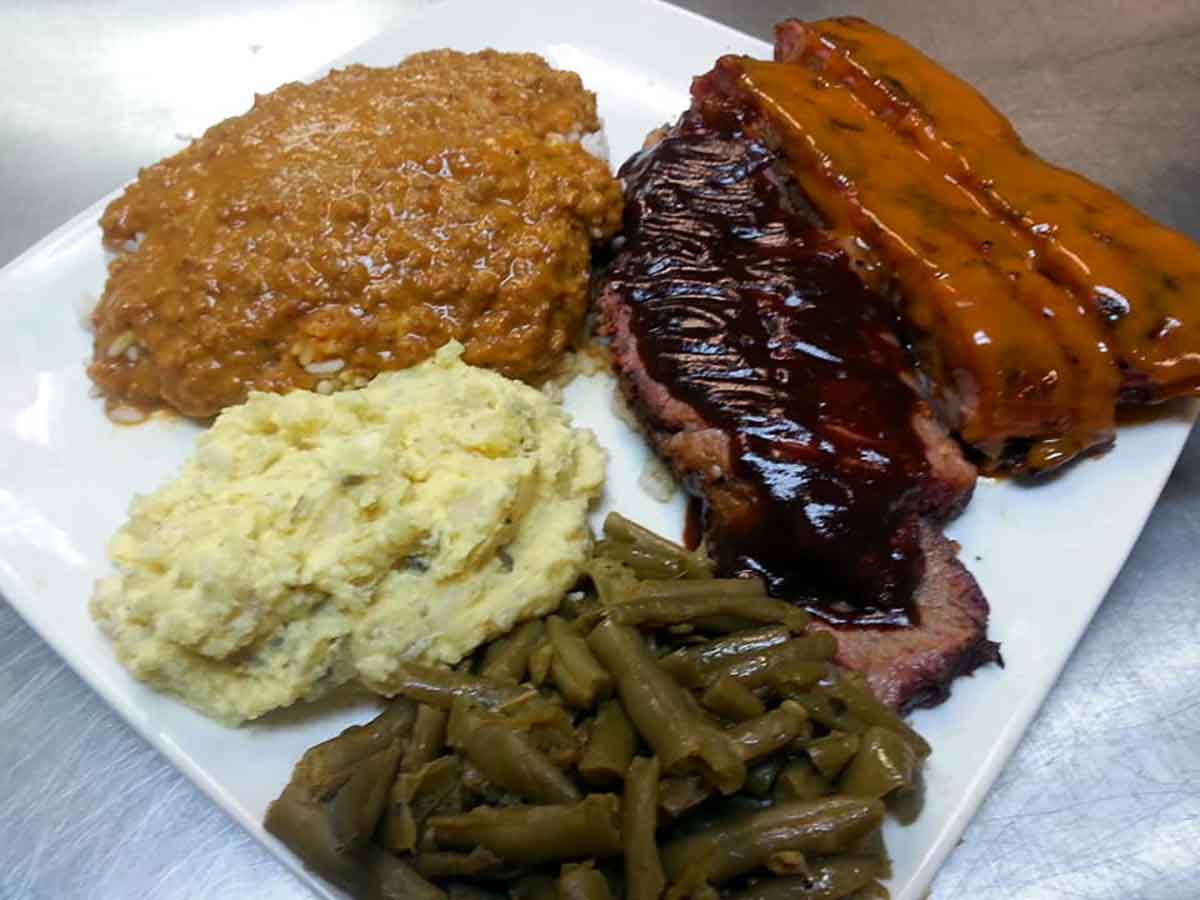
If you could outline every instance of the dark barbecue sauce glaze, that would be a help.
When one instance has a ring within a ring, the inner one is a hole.
[[[741,134],[733,113],[717,124],[690,113],[661,142],[627,162],[620,173],[626,184],[625,242],[607,277],[629,306],[639,355],[651,376],[729,438],[732,470],[690,475],[694,493],[725,479],[753,492],[752,502],[715,501],[704,490],[703,529],[721,575],[761,575],[772,594],[801,603],[831,621],[904,625],[912,622],[910,600],[924,569],[918,539],[916,486],[929,470],[924,445],[912,426],[920,401],[909,356],[898,339],[895,313],[883,299],[867,290],[851,270],[844,253],[829,245],[811,211],[790,190],[771,149]]]

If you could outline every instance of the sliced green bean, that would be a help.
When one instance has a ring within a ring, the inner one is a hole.
[[[797,897],[806,900],[837,900],[849,897],[872,882],[880,870],[880,860],[869,857],[844,855],[810,860],[807,874],[780,878],[764,878],[754,885],[733,894],[731,900],[792,900]]]
[[[812,720],[832,730],[853,734],[862,734],[866,729],[866,723],[846,710],[843,703],[832,698],[820,685],[815,685],[809,690],[787,690],[784,695],[805,707]]]
[[[415,771],[442,755],[444,751],[445,737],[446,713],[435,707],[420,703],[418,707],[410,741],[401,762],[401,771]]]
[[[794,850],[784,850],[772,855],[767,861],[765,867],[770,873],[780,876],[788,876],[808,873],[809,867],[808,857],[804,853]]]
[[[881,802],[866,798],[832,797],[816,801],[784,803],[755,812],[736,814],[698,833],[673,840],[662,849],[662,861],[669,877],[675,881],[690,868],[700,868],[709,882],[719,884],[765,865],[770,858],[781,851],[798,851],[802,853],[829,854],[844,851],[864,834],[880,825],[885,811]]]
[[[546,681],[550,674],[554,656],[553,648],[547,636],[543,634],[532,653],[528,664],[530,680],[534,685],[541,687]]]
[[[657,758],[636,757],[630,766],[625,785],[622,808],[622,833],[624,848],[625,900],[658,900],[665,888],[666,880],[659,857],[656,836],[658,812],[660,767]]]
[[[862,735],[858,752],[841,774],[837,787],[840,792],[858,796],[883,797],[893,792],[912,786],[918,764],[916,752],[904,738],[892,731],[872,725]]]
[[[766,711],[765,705],[752,690],[734,678],[723,676],[714,681],[704,692],[700,698],[703,705],[724,718],[734,721],[743,721],[762,716]]]
[[[400,772],[391,787],[386,808],[380,827],[380,841],[385,847],[398,852],[411,852],[417,848],[423,824],[428,817],[436,813],[448,814],[463,811],[463,791],[461,766],[456,758],[446,756],[435,760],[412,772]]]
[[[768,626],[762,628],[744,631],[722,638],[678,650],[662,658],[660,662],[673,676],[687,687],[699,687],[705,682],[707,674],[728,659],[768,649],[791,640],[792,633],[784,626]]]
[[[772,796],[775,803],[783,803],[789,801],[812,801],[831,794],[833,789],[829,781],[822,776],[807,758],[796,758],[788,761],[780,772],[773,786]]]
[[[638,732],[654,750],[664,770],[669,773],[683,772],[698,766],[713,785],[723,793],[732,793],[740,788],[745,778],[745,767],[732,740],[715,725],[696,711],[689,696],[657,663],[636,630],[609,619],[596,626],[587,641],[600,661],[614,678],[624,710]]]
[[[696,579],[709,579],[712,573],[712,565],[706,554],[691,551],[614,512],[606,517],[603,528],[607,542],[601,542],[598,552],[605,553],[604,547],[613,548],[619,545],[635,549],[634,556],[661,571],[668,572],[667,577],[676,577]],[[640,576],[644,572],[635,565],[631,565]]]
[[[798,660],[791,663],[780,666],[769,674],[769,685],[774,693],[786,699],[809,692],[822,680],[828,676],[832,666],[831,662]]]
[[[536,864],[618,856],[622,849],[618,798],[612,795],[592,794],[575,804],[534,806],[480,807],[461,815],[430,818],[428,827],[437,846],[446,849],[472,849],[478,846],[486,848],[508,862],[518,864]]]
[[[782,644],[727,659],[710,670],[710,677],[725,676],[739,680],[748,687],[755,688],[771,684],[785,673],[804,663],[823,663],[833,658],[837,649],[836,639],[828,632],[816,631]]]
[[[746,782],[742,790],[754,798],[763,799],[770,796],[775,783],[787,760],[782,754],[775,754],[761,760],[749,767]]]
[[[613,678],[596,659],[586,643],[565,620],[557,616],[550,616],[546,621],[546,631],[553,653],[550,672],[555,685],[569,704],[580,709],[591,709],[598,699],[611,695],[613,688]]]
[[[583,779],[592,784],[603,786],[612,786],[623,780],[636,751],[637,739],[634,730],[618,700],[612,699],[601,704],[585,750],[578,764],[578,772]]]
[[[401,698],[393,701],[376,717],[364,725],[351,726],[336,736],[307,749],[294,768],[291,782],[306,785],[315,797],[336,790],[347,776],[360,761],[372,756],[396,741],[409,738],[417,713],[417,705],[409,700]]]
[[[843,703],[847,712],[867,724],[884,728],[895,733],[905,740],[922,760],[930,754],[931,748],[927,741],[893,710],[878,700],[866,685],[862,683],[859,676],[841,671],[832,673],[820,684],[830,695]]]
[[[668,820],[676,821],[691,812],[714,796],[714,790],[701,776],[665,777],[661,779],[659,787],[659,809]]]
[[[480,771],[488,781],[525,799],[538,803],[571,803],[580,800],[582,795],[574,783],[539,750],[528,737],[502,716],[486,715],[466,698],[460,697],[454,701],[448,733],[452,745],[463,753],[468,761]]]
[[[540,641],[544,628],[541,620],[534,620],[521,625],[509,634],[490,643],[484,655],[480,670],[480,676],[500,682],[516,684],[524,680],[527,673],[530,657]]]
[[[807,713],[803,707],[791,701],[784,701],[780,706],[756,718],[734,726],[729,732],[743,760],[748,762],[770,755],[804,735],[808,728],[809,722]]]
[[[481,771],[468,761],[463,761],[462,783],[464,790],[474,801],[467,804],[467,809],[480,804],[491,806],[500,806],[521,805],[522,799],[518,795],[491,782]]]
[[[607,881],[602,873],[598,871],[591,864],[563,865],[557,885],[557,900],[613,900]]]
[[[587,564],[585,571],[592,584],[600,605],[605,606],[613,604],[623,597],[627,598],[637,585],[636,577],[631,569],[615,560],[600,556],[594,556]]]
[[[595,609],[599,606],[599,601],[593,592],[581,590],[575,590],[567,593],[559,607],[558,614],[569,621],[574,621]]]
[[[859,736],[852,734],[835,732],[823,737],[809,741],[805,747],[808,756],[819,772],[827,779],[833,780],[856,754],[859,748]]]
[[[811,619],[807,612],[788,603],[766,596],[759,582],[747,579],[722,579],[703,581],[671,581],[639,582],[631,596],[617,596],[617,602],[585,617],[584,621],[594,621],[596,616],[602,615],[613,618],[620,623],[654,628],[686,625],[714,631],[731,631],[759,624],[781,624],[796,632],[803,631]]]
[[[497,875],[504,871],[504,862],[492,852],[481,847],[477,847],[467,853],[444,851],[424,851],[411,858],[411,864],[425,878],[436,881],[454,878],[474,878],[487,875]]]
[[[488,709],[498,709],[536,692],[529,688],[440,667],[408,661],[397,663],[386,687],[391,692],[449,712],[455,697],[463,696]]]
[[[307,752],[294,769],[291,781],[268,807],[263,826],[288,846],[306,865],[349,890],[358,890],[371,875],[363,868],[359,852],[366,847],[383,813],[402,753],[400,731],[415,715],[415,707],[409,706],[403,717],[395,705],[367,726],[357,726]]]

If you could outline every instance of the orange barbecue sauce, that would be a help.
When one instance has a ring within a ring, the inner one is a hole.
[[[1034,264],[1042,272],[1084,298],[1123,371],[1123,390],[1126,400],[1157,400],[1200,391],[1200,247],[1183,234],[1164,227],[1087,178],[1044,162],[1024,145],[1009,121],[977,91],[898,38],[859,18],[839,18],[810,23],[791,21],[777,27],[777,59],[798,62],[847,87],[865,107],[953,179],[968,187],[980,204],[1027,235],[1035,248]]]
[[[777,27],[776,64],[728,57],[699,85],[698,98],[711,88],[736,95],[758,112],[763,133],[788,155],[799,183],[832,228],[859,256],[860,274],[880,288],[895,280],[921,361],[932,376],[950,423],[993,464],[1045,470],[1112,439],[1117,402],[1144,402],[1200,392],[1200,315],[1192,307],[1200,293],[1200,247],[1184,235],[1160,225],[1085,178],[1044,162],[1026,148],[1008,121],[975,90],[905,43],[860,19],[847,18],[808,23],[789,21]]]
[[[1029,240],[1022,232],[981,205],[969,189],[954,182],[859,101],[845,86],[793,66],[727,58],[720,67],[736,67],[734,88],[751,98],[792,163],[795,177],[835,232],[863,239],[903,288],[905,315],[916,333],[918,350],[939,388],[953,428],[993,460],[999,460],[1010,440],[1034,442],[1021,465],[1046,469],[1084,450],[1111,441],[1120,373],[1079,297],[1043,275],[1032,263]]]

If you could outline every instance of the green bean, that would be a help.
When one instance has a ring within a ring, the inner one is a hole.
[[[805,747],[807,754],[819,772],[827,779],[833,780],[859,750],[859,737],[853,734],[833,732],[829,735],[808,742]]]
[[[427,818],[435,813],[461,812],[463,805],[462,771],[458,760],[452,757],[441,757],[412,772],[402,772],[392,784],[380,830],[380,841],[385,847],[398,852],[410,852],[417,848],[423,825]]]
[[[836,900],[848,897],[872,882],[879,873],[880,864],[878,859],[867,857],[844,855],[810,860],[807,873],[793,877],[777,878],[764,878],[754,885],[733,894],[731,900],[792,900],[797,897],[806,900]]]
[[[914,752],[922,759],[930,754],[931,748],[927,741],[890,708],[877,699],[867,686],[860,681],[859,677],[846,672],[834,672],[820,684],[827,692],[845,705],[847,712],[869,725],[877,726],[894,732],[907,742]]]
[[[546,630],[553,652],[550,671],[555,684],[569,704],[579,709],[591,709],[598,699],[611,695],[613,688],[613,679],[595,658],[584,639],[578,635],[566,621],[557,616],[550,616],[546,621]]]
[[[723,675],[714,681],[705,691],[700,699],[703,705],[725,718],[734,721],[743,721],[761,716],[767,711],[762,701],[747,687],[737,680]]]
[[[638,545],[615,540],[603,539],[596,544],[595,552],[604,557],[627,566],[640,578],[667,579],[686,577],[678,563],[674,560],[657,556]]]
[[[401,754],[401,742],[394,729],[400,717],[394,707],[367,726],[358,726],[310,750],[294,768],[292,779],[268,807],[263,826],[296,853],[307,866],[353,891],[367,878],[358,855],[367,845],[384,810]],[[342,738],[348,738],[344,746],[335,745]],[[363,751],[372,747],[378,748],[364,756]]]
[[[630,597],[618,596],[617,602],[585,617],[584,621],[594,621],[597,616],[604,615],[624,624],[648,627],[693,626],[704,630],[731,631],[755,624],[782,624],[796,632],[804,630],[811,618],[807,612],[786,602],[766,597],[759,582],[747,578],[703,581],[660,581],[639,583]]]
[[[575,784],[538,749],[529,738],[501,716],[485,715],[466,698],[460,697],[454,701],[448,733],[451,742],[490,782],[523,798],[538,803],[572,803],[581,799],[581,794]]]
[[[658,854],[656,839],[660,767],[657,758],[636,757],[630,765],[622,803],[622,833],[624,848],[625,894],[626,900],[658,900],[667,884]]]
[[[306,784],[315,796],[336,789],[359,762],[390,746],[395,740],[408,738],[417,714],[417,705],[404,698],[391,702],[384,710],[367,724],[351,726],[336,736],[306,750],[294,768],[292,782]]]
[[[461,815],[430,818],[428,827],[438,847],[448,849],[470,849],[481,845],[509,863],[532,864],[618,856],[621,852],[621,842],[618,799],[613,795],[591,794],[578,803],[567,805],[480,807]]]
[[[520,626],[508,635],[493,641],[485,651],[480,671],[482,677],[501,682],[517,684],[523,681],[528,670],[529,660],[543,633],[544,627],[540,620],[534,620]]]
[[[827,677],[832,667],[830,662],[798,660],[781,666],[769,674],[769,684],[774,693],[785,699],[811,691],[821,680]]]
[[[803,735],[807,729],[809,722],[807,713],[803,707],[791,701],[784,701],[780,706],[756,718],[733,727],[729,732],[742,759],[747,762],[759,759],[777,751]]]
[[[786,697],[804,706],[812,720],[832,730],[853,734],[862,734],[867,727],[865,722],[847,711],[839,702],[835,707],[835,702],[822,687],[814,686],[812,690],[788,690],[784,692]]]
[[[662,849],[662,861],[669,877],[675,881],[690,868],[701,868],[709,882],[718,884],[765,865],[770,858],[782,851],[827,854],[843,851],[870,830],[878,827],[882,821],[884,809],[880,801],[863,798],[832,797],[815,801],[785,803],[758,811],[732,816],[698,833],[673,840]]]
[[[588,638],[589,645],[615,680],[624,710],[639,733],[654,750],[665,772],[675,773],[699,766],[713,785],[726,794],[739,790],[745,778],[745,767],[731,739],[694,709],[687,693],[660,667],[635,629],[607,620],[596,627]]]
[[[831,794],[834,790],[827,780],[820,774],[809,760],[804,758],[796,758],[788,761],[780,772],[773,786],[772,797],[776,804],[790,801],[811,801]]]
[[[579,864],[577,865],[563,865],[557,885],[557,900],[613,900],[606,878],[590,864]]]
[[[783,626],[768,626],[763,628],[745,631],[712,641],[678,650],[664,657],[660,662],[673,676],[687,687],[699,687],[706,681],[706,674],[730,658],[768,649],[791,640],[791,632]]]
[[[553,648],[547,636],[543,634],[532,653],[528,664],[530,680],[534,685],[541,687],[549,676],[554,657]]]
[[[498,709],[536,692],[530,688],[434,666],[408,661],[398,663],[386,686],[388,691],[446,711],[450,709],[455,697],[463,696],[488,709]]]
[[[462,782],[464,790],[471,797],[465,808],[470,808],[480,804],[492,806],[500,806],[521,805],[522,799],[517,794],[496,785],[485,777],[481,771],[469,762],[463,762]]]
[[[442,710],[421,703],[418,707],[410,741],[401,762],[401,771],[415,771],[442,755],[444,751],[446,715]]]
[[[842,773],[838,783],[838,790],[843,793],[860,796],[882,797],[894,791],[910,787],[913,782],[918,763],[916,753],[908,742],[894,732],[877,726],[870,726],[862,736],[858,752]]]
[[[813,662],[822,663],[833,658],[837,648],[836,640],[829,632],[817,631],[776,646],[730,658],[710,670],[710,677],[725,676],[739,680],[748,687],[754,688],[769,685],[799,664]]]
[[[749,767],[746,782],[742,790],[754,798],[763,799],[770,796],[775,782],[787,761],[781,753],[766,757]]]
[[[637,559],[648,561],[654,561],[658,569],[668,571],[670,576],[697,579],[707,579],[711,577],[712,565],[706,554],[688,551],[682,546],[668,540],[616,513],[610,513],[605,520],[603,528],[607,542],[601,542],[602,547],[614,547],[618,545],[635,548]],[[640,576],[642,572],[633,566]],[[599,547],[598,552],[605,552]]]
[[[424,851],[411,858],[411,864],[424,877],[431,880],[444,880],[450,878],[471,878],[502,873],[504,866],[503,861],[492,852],[481,847],[476,847],[468,853],[441,851]]]
[[[809,866],[808,858],[803,852],[792,850],[783,850],[773,855],[767,860],[765,867],[772,875],[787,876],[807,873]]]
[[[627,597],[636,587],[637,581],[633,571],[619,562],[597,555],[592,558],[585,567],[585,571],[592,584],[600,605],[605,606],[615,603],[621,597]],[[589,610],[585,615],[591,615]]]
[[[623,780],[636,751],[637,737],[618,699],[612,699],[601,704],[585,750],[578,764],[578,772],[582,778],[592,784],[603,785],[613,785]]]
[[[662,777],[659,786],[659,809],[670,821],[675,821],[695,809],[713,796],[713,790],[704,779],[698,776]]]
[[[578,590],[567,593],[559,607],[558,614],[569,621],[574,621],[598,607],[600,602],[593,592]]]
[[[377,891],[374,895],[381,900],[447,900],[447,894],[424,878],[406,862],[389,853],[377,851],[372,854],[371,864]]]

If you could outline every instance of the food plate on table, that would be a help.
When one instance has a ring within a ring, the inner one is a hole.
[[[258,824],[303,751],[347,725],[364,721],[371,707],[336,705],[283,712],[236,730],[224,728],[136,681],[123,670],[87,612],[93,580],[108,573],[104,544],[123,521],[132,495],[151,492],[178,470],[202,429],[186,420],[157,418],[135,428],[114,427],[91,388],[82,364],[92,340],[77,323],[81,300],[103,290],[106,261],[96,224],[106,199],[61,228],[0,272],[4,331],[11,345],[4,362],[2,519],[0,584],[7,599],[127,720],[321,893],[330,888],[310,875]],[[920,897],[1032,718],[1131,548],[1187,436],[1195,409],[1182,405],[1149,422],[1122,428],[1115,449],[1032,488],[1007,480],[981,479],[969,508],[947,529],[991,604],[990,636],[1004,646],[1007,669],[990,667],[957,682],[950,703],[914,714],[912,721],[935,747],[926,770],[926,804],[916,823],[886,832],[894,867],[893,897]],[[589,19],[546,2],[498,12],[483,4],[437,8],[414,19],[402,32],[382,35],[329,65],[356,63],[389,67],[414,52],[439,47],[533,51],[558,68],[576,71],[597,96],[614,167],[640,147],[646,134],[687,108],[689,82],[726,52],[770,59],[771,46],[667,6],[628,2]],[[605,497],[596,517],[613,508],[658,532],[678,539],[685,523],[682,497],[663,503],[647,496],[639,482],[650,457],[644,441],[613,411],[611,379],[590,375],[569,385],[563,401],[578,425],[592,429],[610,455]],[[670,51],[655,37],[674,34]]]

